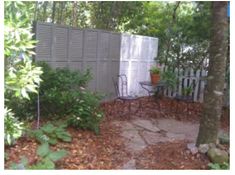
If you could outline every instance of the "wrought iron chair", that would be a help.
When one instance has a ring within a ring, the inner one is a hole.
[[[119,100],[123,102],[124,102],[124,104],[128,103],[128,113],[126,114],[131,114],[131,103],[135,101],[140,97],[136,96],[133,96],[128,94],[128,84],[127,77],[125,74],[121,74],[117,76],[117,79],[113,78],[115,77],[112,78],[113,80],[114,85],[115,89],[115,90],[117,97],[115,100],[115,104],[117,100]],[[141,103],[140,100],[137,108],[136,111],[132,112],[134,113],[138,112],[141,107]]]
[[[176,94],[174,98],[176,101],[177,102],[176,107],[176,112],[178,115],[178,103],[181,101],[186,102],[187,106],[186,104],[186,111],[188,115],[189,113],[189,109],[188,111],[189,105],[189,104],[194,102],[194,97],[195,89],[198,83],[199,83],[199,79],[198,79],[195,77],[186,77],[184,78],[188,78],[192,80],[191,85],[190,83],[187,87],[183,87],[185,88],[181,91],[185,90],[185,92],[177,93]],[[190,93],[189,91],[190,88]]]

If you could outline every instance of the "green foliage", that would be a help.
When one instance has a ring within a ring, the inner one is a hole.
[[[192,93],[193,88],[190,86],[186,87],[185,86],[182,90],[182,95],[185,96],[189,96],[190,94],[191,93]]]
[[[82,73],[79,71],[72,71],[68,69],[57,69],[55,70],[51,68],[45,63],[39,63],[39,65],[43,67],[44,74],[42,76],[43,83],[41,83],[40,90],[41,111],[43,115],[56,115],[60,117],[61,117],[68,114],[71,108],[73,108],[74,103],[78,100],[80,92],[80,88],[86,86],[91,77],[90,71],[88,69],[86,72]]]
[[[6,144],[10,145],[14,144],[15,140],[19,138],[22,134],[24,129],[23,122],[19,122],[17,118],[15,118],[13,113],[12,113],[10,109],[5,108],[4,113],[4,140]]]
[[[159,43],[158,61],[167,65],[180,68],[192,67],[196,69],[203,65],[203,61],[208,57],[208,53],[211,23],[211,10],[210,8],[211,2],[156,2],[153,1],[149,2],[144,2],[140,12],[136,12],[136,16],[129,21],[130,22],[124,24],[124,30],[122,31],[143,35],[151,36],[159,38]]]
[[[71,136],[66,130],[67,125],[65,124],[61,124],[61,123],[56,125],[50,124],[52,123],[48,123],[44,125],[39,129],[32,131],[31,130],[31,135],[36,138],[39,142],[44,143],[48,143],[53,145],[57,143],[59,139],[60,140],[66,142],[71,142]]]
[[[55,169],[55,162],[66,156],[67,152],[68,151],[63,150],[55,151],[51,151],[48,143],[43,143],[43,144],[39,146],[37,150],[37,154],[41,157],[41,161],[40,161],[34,165],[30,166],[29,169]]]
[[[107,2],[103,1],[104,2],[100,2],[96,1],[98,2],[91,2],[88,4],[89,8],[88,7],[89,13],[89,18],[91,27],[94,27],[98,29],[103,29],[115,31],[119,31],[123,30],[124,26],[137,16],[137,13],[142,13],[143,3],[144,2],[131,2],[123,1],[125,2],[111,1]]]
[[[80,128],[85,129],[89,129],[94,131],[98,134],[99,123],[103,115],[102,114],[99,109],[100,96],[96,94],[85,89],[89,80],[91,79],[91,75],[89,69],[84,73],[77,71],[73,71],[66,69],[58,69],[54,70],[44,63],[39,64],[42,66],[45,73],[42,77],[43,81],[41,85],[40,91],[41,97],[40,95],[42,109],[41,112],[45,115],[53,115],[58,117],[62,117],[67,116],[69,125]]]
[[[83,90],[79,96],[81,100],[77,100],[73,107],[73,108],[70,109],[70,114],[68,119],[68,123],[73,126],[79,128],[93,130],[97,135],[99,132],[99,124],[102,118],[103,118],[103,114],[100,110],[99,108],[99,104],[100,96],[94,93],[87,91]]]
[[[92,130],[98,133],[99,129],[99,123],[101,120],[103,115],[99,108],[99,104],[101,96],[86,89],[87,84],[91,77],[90,71],[88,70],[84,73],[77,71],[73,71],[66,69],[53,69],[49,67],[46,63],[38,63],[43,69],[44,74],[41,77],[43,81],[40,86],[40,111],[42,116],[47,117],[53,117],[53,119],[67,119],[69,124],[75,127]],[[18,116],[24,117],[26,113],[29,113],[28,116],[32,116],[36,110],[36,106],[37,96],[33,94],[29,97],[33,100],[31,102],[27,101],[22,102],[17,105],[17,101],[11,101],[10,106],[15,106]],[[42,139],[48,139],[48,135],[40,137],[45,134],[41,129],[40,131],[36,131],[38,136]],[[52,144],[57,142],[52,136],[49,140]],[[25,112],[22,112],[21,107],[23,107]],[[59,135],[58,135],[58,137],[64,137]],[[39,137],[36,138],[40,140]],[[19,106],[20,108],[16,108]]]
[[[17,170],[21,169],[22,170],[27,168],[28,164],[28,159],[24,156],[22,157],[21,158],[20,163],[13,163],[10,165],[10,169],[16,170],[19,169]]]
[[[32,50],[35,46],[36,41],[32,40],[33,35],[31,32],[31,26],[30,22],[28,18],[28,11],[23,12],[11,11],[9,10],[20,8],[24,9],[26,7],[20,2],[6,2],[5,5],[4,33],[4,46],[5,68],[5,94],[11,98],[15,97],[20,98],[25,98],[29,99],[28,93],[32,92],[36,93],[40,82],[41,81],[40,76],[42,72],[40,67],[37,67],[32,64],[32,60],[31,58],[34,53]]]
[[[171,70],[167,70],[164,72],[162,72],[161,76],[161,80],[165,82],[166,86],[172,88],[170,89],[174,89],[176,86],[178,82],[177,77],[173,71]]]
[[[5,72],[5,81],[4,88],[5,98],[5,107],[6,111],[4,116],[5,144],[12,144],[14,140],[20,137],[22,133],[23,125],[18,119],[14,117],[15,108],[18,108],[18,103],[15,103],[16,101],[20,102],[24,99],[29,99],[29,93],[37,93],[37,89],[41,80],[40,76],[42,73],[41,68],[33,65],[32,60],[32,56],[34,53],[32,50],[36,42],[32,39],[33,34],[31,32],[30,15],[28,11],[31,7],[27,7],[21,2],[10,2],[6,1],[4,4],[5,9],[4,30],[4,50]],[[14,105],[10,106],[11,102],[16,104]],[[6,108],[10,108],[9,110]]]
[[[40,169],[55,169],[55,162],[61,159],[67,155],[67,151],[63,150],[55,151],[51,151],[48,143],[43,143],[43,144],[39,146],[37,150],[37,154],[40,158],[38,162],[35,164],[30,166],[29,167],[27,158],[23,157],[21,159],[20,163],[13,163],[10,167],[10,169],[31,169],[35,170]]]
[[[225,162],[223,164],[213,163],[209,163],[208,165],[209,169],[216,170],[226,170],[230,169],[229,164]]]
[[[160,72],[160,68],[159,68],[156,66],[152,66],[149,71],[151,72],[149,73],[155,74],[159,74]]]

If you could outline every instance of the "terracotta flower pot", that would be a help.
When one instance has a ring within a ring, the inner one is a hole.
[[[159,83],[160,78],[160,74],[154,74],[150,73],[151,81],[151,82],[153,85],[157,85],[158,81]]]

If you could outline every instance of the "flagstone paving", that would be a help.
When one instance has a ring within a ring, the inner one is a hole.
[[[198,123],[184,122],[179,121],[172,119],[155,119],[157,120],[149,119],[135,119],[128,121],[116,121],[112,123],[115,125],[121,127],[121,135],[125,140],[126,150],[132,153],[132,157],[130,157],[129,161],[123,165],[122,169],[135,169],[135,156],[149,145],[154,145],[160,143],[172,141],[177,140],[186,140],[190,141],[195,142],[198,133],[199,125]]]

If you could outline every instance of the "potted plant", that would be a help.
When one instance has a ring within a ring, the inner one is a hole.
[[[172,89],[170,90],[174,90],[178,83],[178,79],[176,74],[171,70],[166,70],[166,71],[161,73],[161,79],[165,84],[166,87]]]
[[[185,87],[182,89],[182,93],[183,99],[188,100],[189,100],[193,97],[190,95],[192,93],[193,89],[190,85],[189,87]]]
[[[159,82],[160,78],[160,68],[157,67],[157,66],[153,66],[150,68],[150,72],[151,82],[154,86],[155,85]]]

